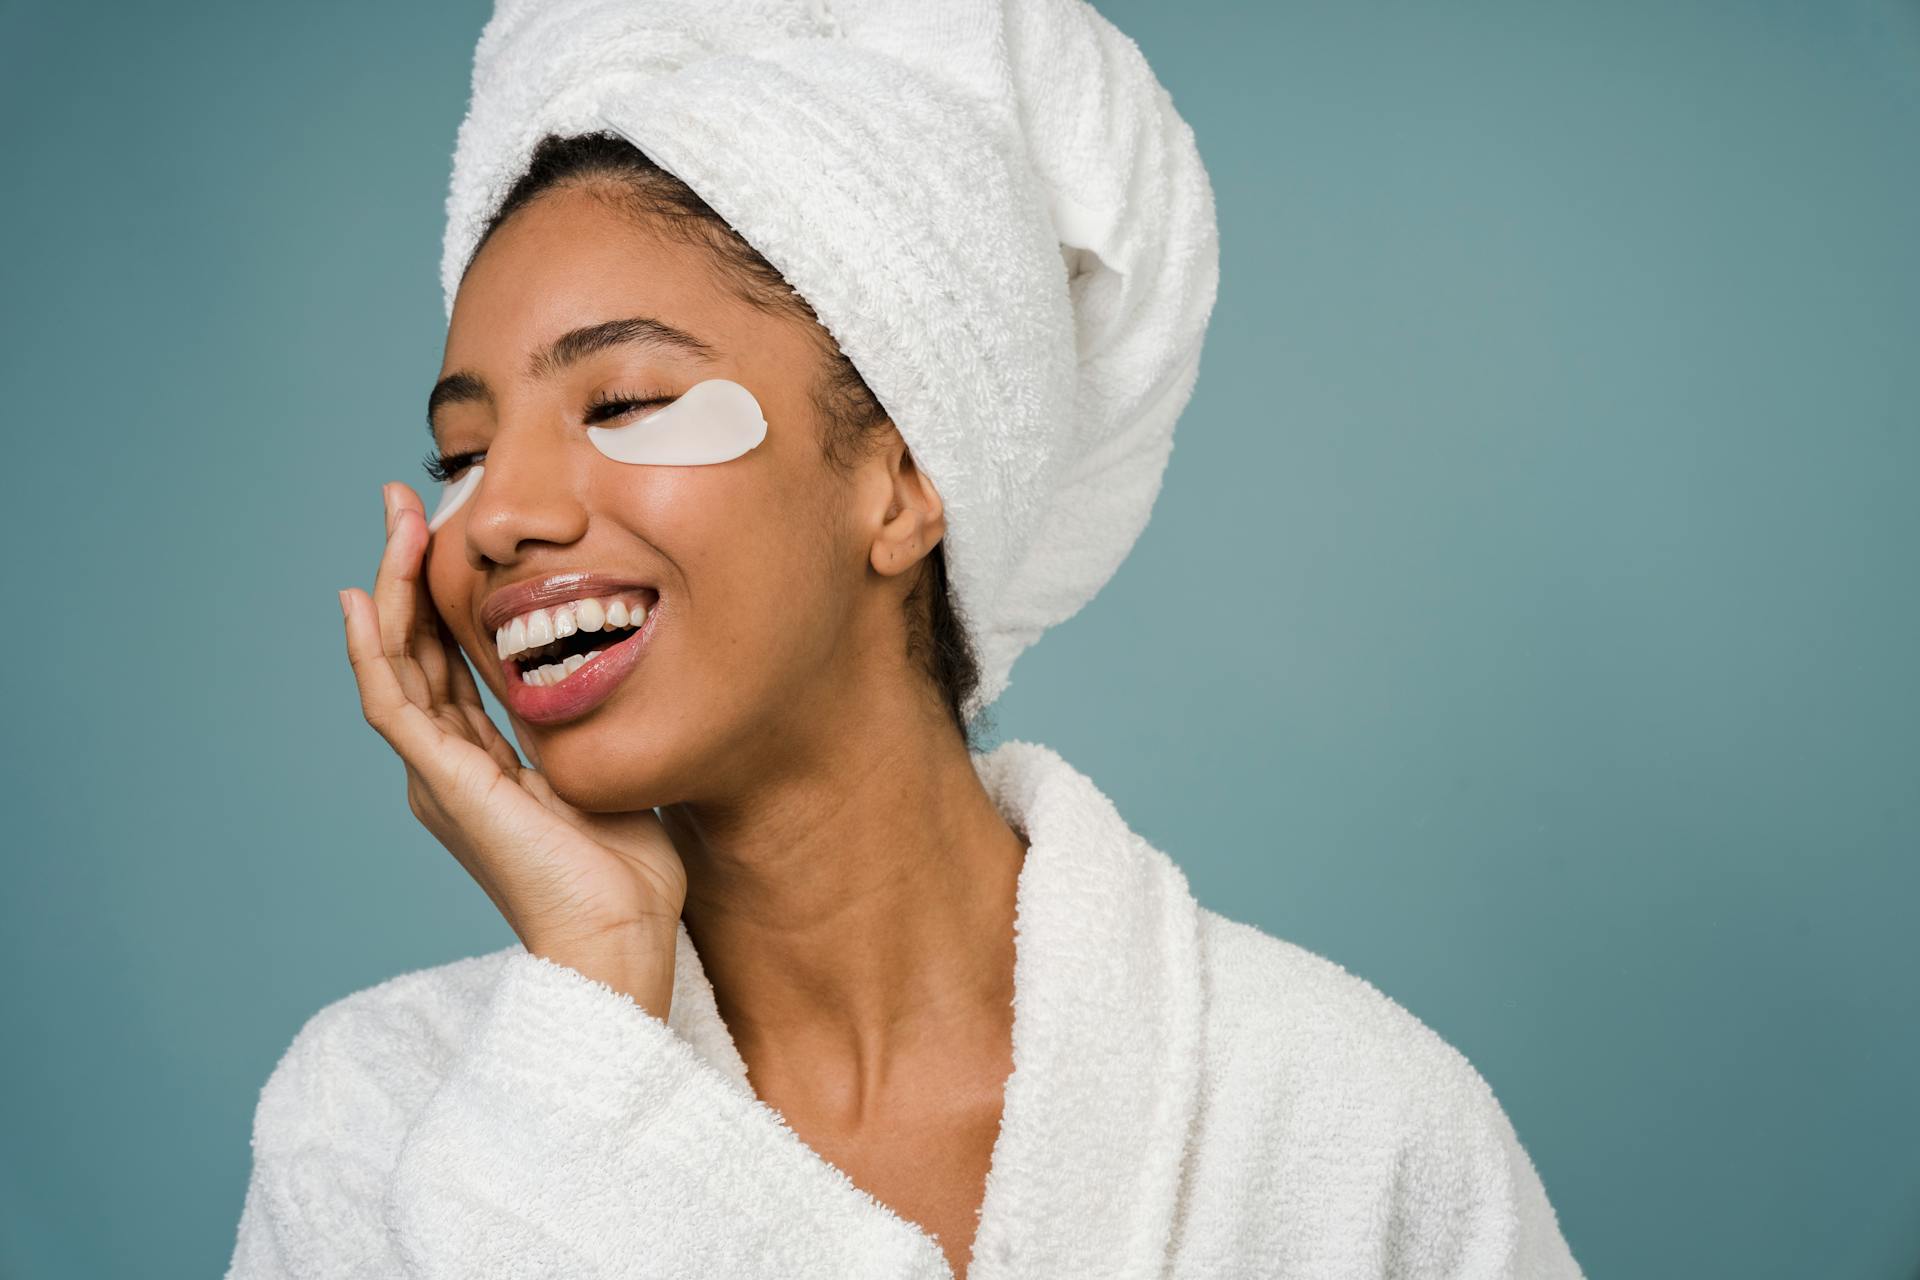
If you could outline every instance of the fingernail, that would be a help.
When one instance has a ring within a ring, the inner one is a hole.
[[[343,619],[350,615],[350,610],[348,592],[342,588],[338,593]]]

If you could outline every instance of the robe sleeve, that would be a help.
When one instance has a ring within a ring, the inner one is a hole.
[[[366,1276],[475,1280],[491,1277],[636,1277],[740,1274],[952,1280],[939,1246],[812,1152],[777,1114],[699,1055],[685,1039],[622,993],[541,956],[510,954],[469,1038],[436,1051],[398,1035],[406,1020],[372,1017],[349,997],[308,1022],[264,1088],[255,1122],[254,1165],[228,1280]]]
[[[1519,1141],[1513,1126],[1502,1110],[1498,1116],[1501,1144],[1505,1159],[1514,1229],[1510,1274],[1516,1277],[1542,1277],[1548,1280],[1585,1280],[1561,1231],[1558,1219],[1535,1167]]]
[[[1402,1155],[1401,1199],[1394,1214],[1388,1252],[1402,1262],[1391,1274],[1433,1280],[1583,1280],[1534,1164],[1490,1086],[1466,1058],[1448,1045],[1435,1065],[1435,1088],[1427,1094],[1424,1120]]]

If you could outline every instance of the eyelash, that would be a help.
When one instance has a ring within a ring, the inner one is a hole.
[[[595,424],[609,417],[621,416],[634,409],[670,402],[678,397],[664,392],[652,392],[638,396],[619,393],[595,397],[588,403],[585,422]],[[433,481],[446,483],[484,456],[485,451],[470,451],[448,455],[432,449],[422,458],[422,466]],[[619,409],[619,413],[604,412]]]

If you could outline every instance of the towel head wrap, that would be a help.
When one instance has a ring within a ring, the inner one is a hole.
[[[981,684],[962,712],[969,722],[1005,690],[1015,658],[1047,628],[1071,616],[1107,582],[1138,538],[1160,489],[1175,422],[1190,396],[1217,287],[1218,246],[1213,194],[1191,133],[1135,44],[1082,0],[499,0],[475,48],[471,97],[453,157],[441,275],[448,313],[483,228],[544,134],[622,133],[696,192],[787,279],[854,364],[941,495],[947,515],[946,553],[956,608],[980,658]]]

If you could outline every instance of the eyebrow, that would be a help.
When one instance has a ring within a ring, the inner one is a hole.
[[[529,378],[543,379],[597,352],[623,345],[645,345],[671,351],[706,363],[719,355],[714,347],[690,333],[652,317],[636,316],[597,323],[567,332],[530,358],[527,368]],[[427,406],[427,429],[432,435],[436,413],[447,405],[472,402],[493,403],[493,393],[483,377],[462,369],[439,380],[430,393]]]

